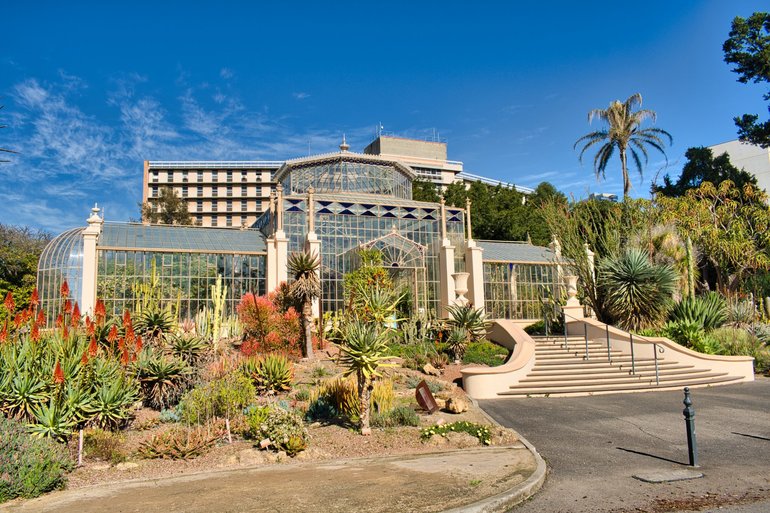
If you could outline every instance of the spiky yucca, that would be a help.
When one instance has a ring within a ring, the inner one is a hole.
[[[312,302],[321,295],[321,283],[318,273],[321,263],[318,255],[307,252],[294,252],[288,258],[287,267],[294,280],[290,286],[290,294],[296,301],[302,305],[302,313],[301,318],[304,336],[303,355],[308,358],[313,357],[312,338],[314,326],[312,312]]]

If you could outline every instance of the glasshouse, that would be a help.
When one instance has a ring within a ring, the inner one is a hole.
[[[260,295],[275,289],[288,279],[287,264],[289,253],[307,250],[320,256],[322,293],[314,308],[314,315],[343,309],[343,278],[359,266],[361,249],[377,249],[394,283],[404,290],[413,311],[433,315],[445,315],[447,306],[459,303],[485,308],[490,316],[527,320],[540,318],[542,298],[559,294],[561,268],[558,251],[525,243],[475,241],[470,230],[471,204],[461,208],[412,200],[412,181],[417,177],[407,164],[380,156],[354,153],[342,146],[339,152],[286,161],[275,174],[268,208],[249,229],[216,228],[105,222],[95,207],[86,227],[69,230],[54,239],[41,256],[37,281],[43,306],[49,314],[58,310],[59,285],[66,280],[82,312],[89,312],[100,298],[114,314],[132,307],[149,287],[161,301],[172,305],[180,318],[193,317],[218,291],[225,290],[225,309],[231,313],[241,296],[249,291]]]

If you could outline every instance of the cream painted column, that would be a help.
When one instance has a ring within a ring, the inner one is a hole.
[[[466,245],[465,260],[466,270],[469,274],[468,293],[468,301],[477,309],[485,310],[484,286],[483,263],[482,257],[483,249],[476,244],[472,237],[471,220],[471,203],[469,198],[466,202],[467,243]]]
[[[283,229],[283,187],[279,183],[276,188],[276,230],[274,235],[275,243],[276,279],[278,284],[288,281],[288,273],[287,269],[288,255],[288,239]]]
[[[278,287],[276,252],[274,231],[275,232],[276,213],[275,204],[275,193],[271,192],[269,197],[268,210],[271,214],[270,223],[270,236],[266,238],[266,294],[273,291]]]
[[[98,238],[102,231],[103,223],[103,218],[99,216],[100,210],[96,204],[91,210],[91,214],[87,221],[88,226],[83,232],[84,245],[83,250],[83,267],[81,295],[79,302],[80,311],[84,314],[88,314],[93,315],[96,299],[97,275],[97,244]]]
[[[320,262],[321,256],[321,242],[314,230],[314,188],[311,186],[308,190],[307,206],[306,210],[307,214],[308,230],[305,245],[305,250],[311,255],[317,255]],[[313,300],[312,309],[312,314],[315,319],[320,318],[320,304],[319,297]],[[323,292],[323,283],[321,280],[321,271],[320,266],[316,273]]]
[[[447,237],[445,201],[443,196],[440,201],[441,205],[441,233],[442,243],[439,252],[439,274],[440,296],[440,317],[449,317],[447,306],[454,304],[456,298],[453,275],[455,271],[454,262],[454,256],[455,248]]]

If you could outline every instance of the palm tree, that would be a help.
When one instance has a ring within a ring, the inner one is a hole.
[[[641,107],[643,97],[637,92],[622,103],[618,100],[612,101],[607,109],[594,109],[588,113],[589,124],[596,118],[605,121],[608,127],[590,133],[578,139],[574,145],[575,150],[580,143],[585,143],[578,158],[582,162],[583,155],[589,148],[598,143],[604,143],[599,149],[594,159],[594,166],[597,179],[605,177],[605,169],[617,148],[620,157],[624,186],[624,201],[628,197],[631,186],[628,170],[627,153],[629,153],[641,177],[642,174],[642,162],[640,157],[644,158],[645,165],[648,161],[647,145],[665,154],[663,137],[668,138],[670,145],[673,141],[672,136],[665,130],[658,128],[641,128],[642,122],[648,119],[656,121],[656,112],[645,109],[634,110],[634,107]]]
[[[294,252],[289,256],[287,264],[288,270],[293,276],[294,280],[290,287],[290,294],[295,300],[302,305],[302,312],[301,319],[304,336],[303,356],[313,358],[312,337],[313,325],[312,302],[321,295],[321,285],[318,273],[320,266],[320,256],[306,252]]]

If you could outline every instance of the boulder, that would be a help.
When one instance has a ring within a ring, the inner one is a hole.
[[[128,470],[133,469],[139,466],[139,464],[134,462],[122,462],[117,464],[115,467],[118,470]]]
[[[445,407],[447,411],[455,414],[459,414],[464,412],[468,410],[468,405],[466,401],[462,399],[456,397],[452,397],[446,401]]]
[[[238,460],[241,465],[249,466],[260,465],[265,463],[265,453],[255,448],[241,450],[238,454]]]
[[[440,376],[441,372],[437,369],[432,365],[432,364],[428,363],[423,366],[422,371],[426,374],[432,376]]]

